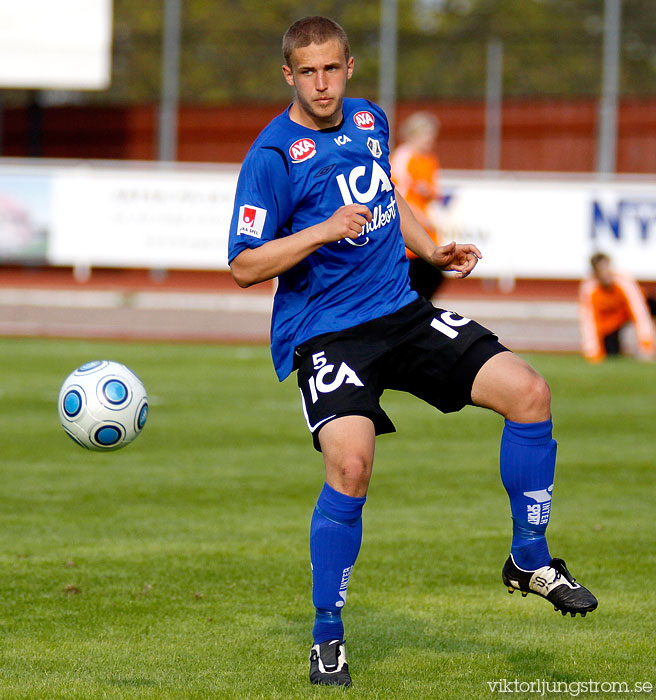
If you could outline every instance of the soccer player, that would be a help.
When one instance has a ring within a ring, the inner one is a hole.
[[[592,278],[583,281],[580,290],[580,325],[584,357],[591,362],[601,362],[608,356],[619,356],[623,351],[620,335],[622,328],[632,322],[635,326],[638,343],[638,356],[643,359],[651,359],[654,354],[654,329],[646,299],[637,283],[630,277],[613,269],[610,258],[605,253],[597,253],[591,257]]]
[[[439,244],[438,232],[430,208],[440,199],[439,176],[440,167],[435,148],[440,126],[439,120],[432,113],[420,111],[412,114],[401,125],[400,132],[402,141],[390,156],[391,173],[396,192],[401,195],[408,205],[418,222],[435,243]],[[409,262],[410,286],[421,296],[428,300],[434,297],[444,278],[442,270],[413,253],[410,249],[405,249]]]
[[[387,120],[382,109],[369,101],[344,97],[355,64],[343,28],[326,17],[308,17],[294,23],[283,36],[284,78],[294,91],[293,103],[261,132],[248,153],[240,172],[230,233],[229,260],[233,277],[242,288],[278,277],[272,318],[271,345],[274,365],[280,381],[296,370],[306,422],[325,464],[325,481],[311,519],[310,541],[315,617],[309,679],[316,684],[350,685],[351,679],[346,661],[341,614],[362,538],[362,513],[372,469],[376,435],[395,431],[392,423],[380,406],[379,398],[386,388],[408,391],[446,414],[470,404],[492,409],[505,418],[501,444],[501,477],[510,499],[513,522],[511,551],[501,575],[508,589],[541,595],[564,613],[585,614],[598,606],[595,597],[573,579],[562,559],[551,558],[546,539],[554,479],[556,444],[552,437],[549,388],[545,380],[524,361],[501,345],[491,332],[474,321],[433,306],[410,289],[404,245],[434,265],[465,278],[482,255],[474,245],[449,243],[438,247],[417,222],[406,202],[395,192],[390,176]]]

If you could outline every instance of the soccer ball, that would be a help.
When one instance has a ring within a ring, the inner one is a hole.
[[[144,427],[148,414],[148,399],[145,387],[139,378],[123,364],[106,360],[95,360],[84,364],[69,375],[64,382],[59,394],[58,407],[60,421],[65,431],[77,444],[90,450],[107,451],[122,448],[134,440]]]

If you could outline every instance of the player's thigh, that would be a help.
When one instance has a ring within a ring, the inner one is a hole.
[[[550,419],[550,392],[547,382],[528,363],[510,351],[506,351],[495,355],[486,361],[475,376],[471,391],[472,404],[494,410],[510,420],[523,423],[544,421]]]
[[[398,390],[410,393],[445,413],[456,412],[471,402],[471,390],[473,381],[480,368],[493,355],[507,350],[489,330],[472,320],[427,304],[431,311],[417,325],[410,336],[393,351],[387,363],[386,388]]]

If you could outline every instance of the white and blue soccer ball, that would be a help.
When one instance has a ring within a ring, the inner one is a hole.
[[[61,388],[58,401],[59,418],[66,433],[78,444],[91,450],[102,451],[116,450],[129,444],[141,433],[148,416],[148,397],[144,385],[135,373],[121,363],[105,360],[95,360],[80,366],[67,377]]]

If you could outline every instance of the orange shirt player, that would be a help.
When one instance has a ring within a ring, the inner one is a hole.
[[[612,268],[610,258],[603,253],[596,253],[590,260],[593,276],[582,283],[580,291],[580,319],[583,355],[591,362],[599,362],[610,356],[622,354],[620,331],[628,323],[634,323],[638,342],[638,356],[644,359],[652,358],[654,353],[654,330],[645,298],[636,282],[627,275],[617,272]]]
[[[393,181],[398,191],[409,205],[414,215],[435,243],[439,245],[438,233],[430,212],[431,205],[440,198],[439,175],[440,167],[435,147],[440,125],[438,119],[429,112],[415,112],[402,123],[400,131],[402,142],[391,155],[390,161]],[[435,294],[443,279],[442,271],[428,264],[409,250],[405,249],[411,265],[409,271],[411,287],[429,301]]]

